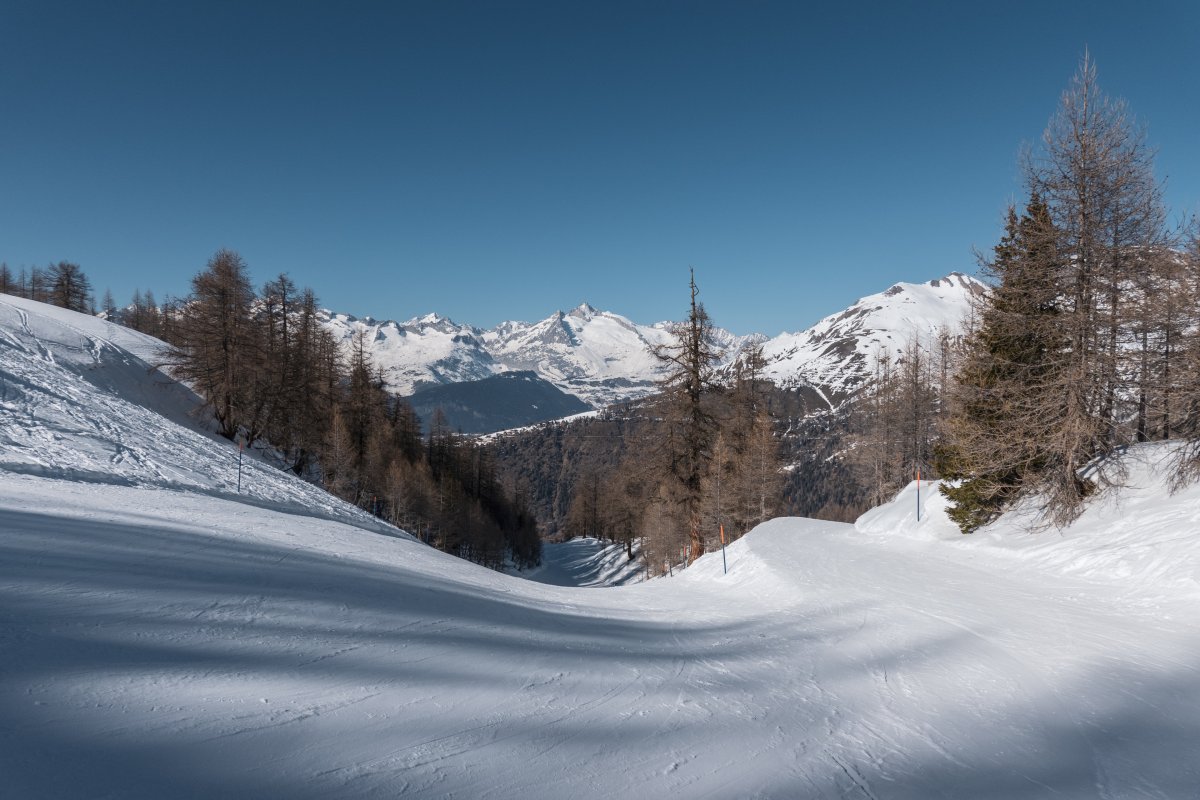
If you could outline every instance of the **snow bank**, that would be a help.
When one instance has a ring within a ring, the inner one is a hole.
[[[1175,447],[1168,442],[1135,446],[1120,457],[1125,473],[1124,482],[1089,503],[1079,520],[1061,530],[1046,526],[1031,502],[966,537],[946,515],[947,499],[938,491],[939,481],[921,487],[921,521],[917,521],[916,482],[903,489],[892,502],[867,512],[854,523],[857,533],[939,543],[980,556],[995,557],[1033,569],[1093,580],[1119,583],[1134,592],[1200,597],[1200,484],[1194,484],[1172,494],[1168,488]]]
[[[961,538],[961,532],[945,513],[949,502],[940,491],[940,481],[913,481],[901,490],[892,501],[868,511],[857,519],[854,526],[857,531],[870,534],[900,535],[921,540],[949,540]]]

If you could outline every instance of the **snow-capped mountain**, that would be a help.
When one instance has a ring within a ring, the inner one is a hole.
[[[532,370],[565,390],[587,398],[594,404],[607,404],[645,390],[658,372],[658,364],[648,348],[671,341],[666,326],[638,326],[622,316],[597,310],[585,303],[567,313],[560,311],[538,323],[508,322],[485,334],[485,339],[499,358],[514,368]]]
[[[506,370],[503,364],[498,364],[483,343],[483,332],[471,326],[459,325],[452,320],[432,313],[404,322],[380,321],[370,317],[359,318],[346,314],[323,311],[322,322],[348,347],[359,331],[366,335],[368,348],[375,366],[381,369],[389,389],[397,394],[410,395],[418,386],[455,383],[482,379]]]
[[[650,351],[651,347],[672,342],[669,323],[663,322],[648,326],[636,324],[617,314],[598,310],[585,303],[568,312],[560,311],[538,323],[507,322],[483,335],[496,360],[511,369],[531,370],[550,382],[596,406],[644,396],[654,391],[656,381],[662,374],[662,367]],[[723,329],[714,329],[714,344],[725,353],[725,361],[732,361],[751,337],[738,337]]]
[[[649,350],[654,345],[670,342],[669,322],[641,326],[618,314],[600,311],[585,303],[568,312],[559,311],[536,323],[509,320],[487,331],[433,314],[403,322],[358,318],[345,314],[324,312],[324,322],[347,346],[359,330],[365,333],[372,358],[391,390],[405,396],[424,386],[480,380],[502,372],[528,371],[596,407],[651,394],[662,369]],[[759,336],[740,337],[722,329],[714,330],[715,344],[725,352],[727,361],[734,359],[747,342],[762,340]]]
[[[421,386],[480,380],[505,371],[529,371],[597,408],[652,394],[662,369],[650,352],[650,346],[670,342],[669,322],[640,325],[616,313],[597,310],[585,302],[568,312],[559,311],[536,323],[510,321],[485,330],[431,314],[402,323],[326,312],[325,324],[348,344],[358,330],[365,332],[374,362],[392,391],[406,396]],[[828,398],[843,397],[860,387],[868,376],[875,353],[883,351],[897,356],[911,337],[924,341],[943,329],[958,335],[973,297],[984,289],[980,282],[959,272],[922,284],[898,283],[882,293],[874,294],[798,333],[785,333],[770,339],[758,333],[740,337],[720,328],[714,330],[715,344],[725,353],[724,365],[730,365],[747,345],[762,343],[768,363],[767,377],[782,386],[808,386]]]
[[[881,353],[898,360],[909,341],[915,340],[924,346],[931,345],[942,332],[954,337],[960,336],[973,299],[985,290],[984,284],[969,276],[955,272],[945,277],[920,284],[898,283],[883,292],[863,297],[844,311],[826,317],[808,329],[797,333],[785,333],[767,341],[762,348],[768,365],[766,375],[780,386],[810,386],[829,396],[845,397],[861,387],[870,375],[874,359]]]

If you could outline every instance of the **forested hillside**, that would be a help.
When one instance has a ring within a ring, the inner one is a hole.
[[[318,484],[339,497],[409,531],[442,550],[491,566],[537,564],[541,538],[523,500],[501,488],[485,450],[450,427],[443,416],[432,414],[426,432],[409,402],[386,392],[361,336],[345,352],[323,323],[314,292],[299,288],[284,274],[254,290],[246,263],[237,253],[221,249],[193,279],[190,296],[157,306],[151,293],[138,292],[129,307],[100,312],[106,318],[166,340],[151,358],[196,390],[219,435],[245,448],[254,448],[280,468]],[[89,281],[77,265],[64,263],[13,278],[7,266],[0,270],[0,284],[12,293],[77,311],[92,311]]]
[[[470,434],[483,434],[535,424],[589,411],[591,407],[574,395],[568,394],[528,370],[502,373],[478,380],[422,386],[409,397],[408,401],[423,420],[430,420],[438,410],[444,414],[448,427],[452,430]]]
[[[675,562],[686,564],[775,514],[780,505],[782,477],[777,421],[769,405],[774,386],[761,377],[764,366],[760,347],[747,347],[734,362],[729,375],[720,376],[718,367],[725,358],[692,276],[688,317],[670,328],[670,338],[650,351],[663,367],[657,396],[610,409],[602,415],[493,438],[491,446],[505,480],[531,495],[540,521],[560,537],[587,536],[624,543],[631,558],[636,539],[649,573],[669,572]]]
[[[611,536],[602,519],[592,522],[569,514],[577,493],[589,495],[583,507],[617,508],[625,503],[626,486],[608,480],[630,453],[654,445],[657,421],[650,401],[614,406],[592,417],[552,422],[487,438],[501,480],[521,488],[529,499],[541,529],[552,538],[586,535],[606,538]],[[821,397],[806,387],[786,390],[764,382],[760,387],[779,445],[779,458],[786,468],[783,472],[778,513],[849,522],[867,508],[869,493],[866,478],[839,456],[849,445],[852,420],[850,405],[831,411]]]

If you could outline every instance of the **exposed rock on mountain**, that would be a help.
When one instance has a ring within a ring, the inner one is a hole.
[[[527,371],[596,408],[652,394],[661,371],[649,348],[670,341],[669,324],[639,325],[618,314],[598,310],[585,303],[567,312],[560,311],[536,323],[509,321],[487,331],[433,314],[400,323],[326,312],[325,324],[348,344],[358,330],[366,334],[372,358],[391,391],[407,396],[424,387],[479,381],[504,372]],[[959,336],[973,296],[984,290],[980,282],[959,272],[924,284],[899,283],[878,294],[874,294],[798,333],[785,333],[769,340],[759,333],[740,337],[717,327],[714,333],[728,367],[748,345],[762,343],[767,361],[767,377],[782,387],[806,388],[832,406],[861,387],[869,375],[876,352],[897,356],[912,336],[927,342],[944,330],[951,336]]]
[[[842,312],[828,316],[806,330],[792,334],[783,334],[767,341],[764,346],[768,378],[782,387],[807,386],[824,393],[832,406],[861,387],[871,374],[873,361],[877,354],[886,354],[894,360],[901,355],[906,344],[914,338],[922,344],[931,344],[940,335],[961,336],[972,298],[984,291],[984,284],[973,278],[957,272],[945,277],[920,284],[898,283],[883,292],[864,297]]]

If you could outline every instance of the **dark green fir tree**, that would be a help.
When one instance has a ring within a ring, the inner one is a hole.
[[[1046,204],[1035,194],[1020,219],[1010,207],[1004,235],[983,267],[995,283],[977,310],[978,326],[966,340],[962,361],[951,390],[952,408],[945,437],[935,451],[937,469],[948,481],[941,490],[954,504],[947,512],[966,534],[994,519],[1024,490],[1033,487],[1055,459],[1044,445],[1047,429],[1062,420],[1061,373],[1065,343],[1058,307],[1056,233]]]

